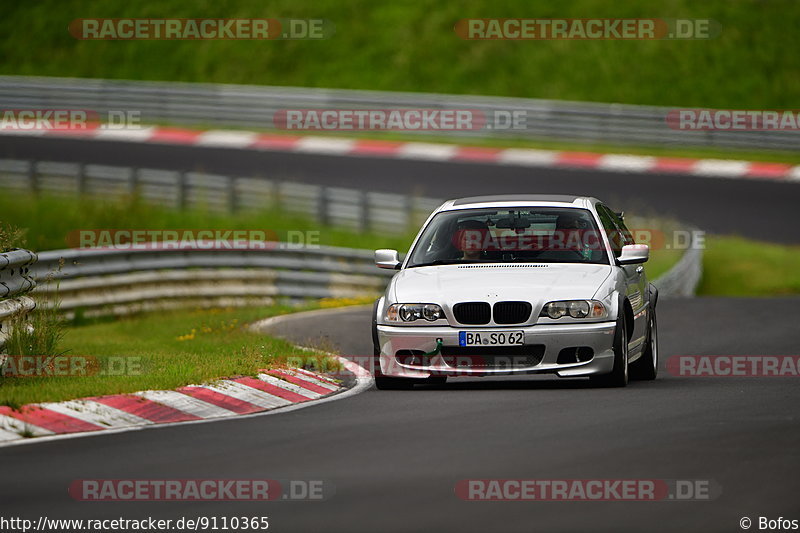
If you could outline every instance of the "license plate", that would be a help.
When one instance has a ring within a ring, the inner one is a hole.
[[[512,346],[524,344],[524,331],[505,331],[501,332],[493,331],[459,331],[459,346]]]

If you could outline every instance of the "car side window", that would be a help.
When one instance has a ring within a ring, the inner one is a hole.
[[[622,246],[629,243],[626,242],[625,231],[620,228],[617,222],[618,218],[609,208],[602,204],[597,204],[597,211],[604,229],[609,239],[615,257],[620,257]]]
[[[623,218],[616,214],[615,212],[611,211],[611,215],[617,226],[621,232],[621,235],[624,245],[636,244],[632,234],[624,222]]]

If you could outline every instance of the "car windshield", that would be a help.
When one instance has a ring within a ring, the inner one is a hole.
[[[499,209],[472,209],[448,211],[437,214],[426,227],[413,250],[407,266],[412,267],[467,263],[582,263],[609,264],[605,245],[592,215],[588,210],[576,208],[536,207],[512,207]]]

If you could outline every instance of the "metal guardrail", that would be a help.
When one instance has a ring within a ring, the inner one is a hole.
[[[703,249],[698,246],[695,232],[692,232],[692,241],[680,260],[666,273],[653,282],[659,290],[659,297],[691,297],[695,294],[703,273]]]
[[[17,318],[24,315],[35,308],[35,302],[25,294],[37,287],[30,270],[37,259],[37,255],[27,250],[18,249],[0,254],[0,364],[6,359],[2,354],[6,340],[11,333],[12,325]]]
[[[249,250],[211,249],[210,243],[193,243],[176,250],[154,248],[143,250],[95,249],[88,250],[74,249],[41,252],[32,274],[41,283],[34,294],[58,294],[61,309],[69,316],[79,312],[88,317],[191,306],[198,307],[217,307],[271,303],[278,299],[294,301],[312,298],[356,298],[375,295],[382,291],[392,273],[375,268],[371,251],[331,247],[287,249],[278,245],[270,249]]]
[[[29,250],[18,249],[3,253],[0,253],[0,298],[12,298],[23,294],[29,291],[35,287],[35,282],[31,276],[29,271],[31,267],[37,260],[37,255]]]
[[[458,95],[214,84],[9,76],[0,76],[0,109],[80,109],[106,113],[110,111],[139,111],[143,123],[275,129],[274,118],[277,112],[289,109],[383,109],[408,108],[441,109],[468,109],[482,111],[491,119],[498,112],[523,112],[525,127],[520,129],[499,128],[456,131],[447,135],[502,138],[558,139],[573,142],[654,146],[718,147],[751,149],[796,150],[800,147],[800,131],[688,131],[671,129],[665,119],[671,108],[650,106]]]
[[[150,203],[179,208],[200,206],[219,211],[259,210],[268,207],[277,207],[285,211],[314,217],[321,224],[345,227],[362,232],[403,233],[416,230],[432,211],[441,204],[441,200],[397,194],[361,191],[357,189],[323,186],[255,177],[246,177],[155,169],[57,162],[0,159],[0,188],[19,191],[103,195],[109,196],[135,194]]]
[[[209,249],[208,243],[194,243],[179,250],[152,248],[138,250],[102,249],[73,249],[42,252],[30,274],[40,282],[35,294],[50,295],[57,293],[61,308],[69,317],[79,313],[85,316],[119,315],[133,312],[188,307],[214,307],[273,303],[277,299],[357,298],[378,296],[394,272],[376,269],[372,251],[331,247],[287,249],[277,245],[270,249],[249,250]],[[691,296],[700,278],[702,257],[701,249],[690,248],[672,270],[654,282],[663,297]]]

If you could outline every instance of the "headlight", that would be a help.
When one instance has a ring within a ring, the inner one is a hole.
[[[607,311],[602,302],[595,300],[571,300],[569,301],[556,301],[547,303],[543,308],[540,314],[543,317],[547,316],[552,319],[557,319],[568,315],[573,318],[580,319],[586,318],[590,319],[607,318]]]
[[[388,309],[386,313],[386,320],[390,322],[412,322],[419,319],[424,319],[432,322],[441,319],[445,317],[443,311],[439,305],[433,304],[393,304]]]

